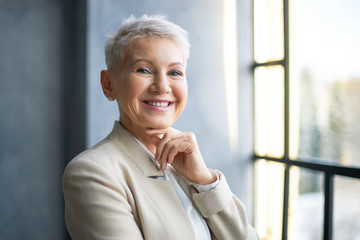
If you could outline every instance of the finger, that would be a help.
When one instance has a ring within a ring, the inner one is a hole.
[[[166,143],[162,152],[159,160],[162,171],[163,170],[165,169],[167,164],[172,164],[176,155],[179,153],[179,144],[176,140],[174,141],[170,141]]]
[[[161,137],[154,135],[155,136],[150,136],[150,142],[156,146],[158,145],[162,138],[162,135]]]
[[[167,160],[164,158],[163,157],[163,151],[167,143],[171,140],[171,136],[167,133],[165,133],[162,138],[157,144],[156,147],[155,159],[160,161],[160,164],[161,164],[165,164]],[[161,165],[162,166],[164,165]]]
[[[156,147],[156,150],[155,159],[159,160],[163,156],[163,152],[166,146],[169,142],[179,138],[183,137],[184,133],[177,131],[178,132],[170,131],[166,133],[165,133],[163,137],[158,143]]]
[[[163,137],[167,130],[168,129],[148,129],[144,132],[149,135],[150,135],[150,139],[151,143],[155,145],[156,146],[158,146],[159,143]]]
[[[167,129],[154,129],[150,128],[146,130],[145,129],[145,133],[149,134],[149,135],[164,134],[167,132]]]
[[[167,142],[162,151],[161,156],[159,161],[161,162],[162,166],[166,166],[167,163],[172,164],[179,153],[189,153],[193,151],[194,147],[193,143],[189,141],[187,136],[181,136],[180,138],[174,139]]]
[[[151,139],[150,137],[150,140],[162,139],[164,135],[166,132],[166,130],[165,129],[157,130],[153,129],[149,129],[144,132],[149,135],[150,135]]]
[[[169,164],[172,164],[176,155],[180,152],[180,147],[181,147],[179,142],[175,140],[176,141],[171,141],[167,143],[162,153],[160,161],[163,162],[165,162]]]

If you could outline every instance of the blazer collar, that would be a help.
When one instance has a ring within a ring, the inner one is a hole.
[[[129,132],[117,121],[115,121],[114,126],[112,131],[108,137],[116,146],[120,148],[122,152],[126,155],[128,159],[136,165],[145,176],[150,177],[164,176],[164,174],[152,161],[148,155],[135,139],[135,137]]]

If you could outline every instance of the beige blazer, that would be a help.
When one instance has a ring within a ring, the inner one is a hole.
[[[113,131],[102,141],[90,149],[78,155],[67,166],[63,176],[63,188],[65,199],[65,215],[67,228],[73,240],[93,239],[166,240],[195,240],[195,235],[190,221],[170,182],[155,177],[165,175],[155,165],[146,153],[129,133],[119,123],[115,122]],[[190,197],[206,221],[212,234],[212,239],[233,240],[243,240],[258,239],[255,231],[248,223],[244,206],[231,192],[223,175],[219,171],[220,183],[213,189],[207,192],[199,193],[191,186],[188,180],[182,178],[180,186],[190,188],[192,195]]]

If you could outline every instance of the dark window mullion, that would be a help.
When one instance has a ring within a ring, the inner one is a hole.
[[[254,62],[252,67],[253,69],[253,70],[257,67],[275,66],[278,65],[284,66],[285,65],[285,61],[283,58],[282,60],[272,61],[257,63],[259,62]]]
[[[289,152],[289,147],[290,143],[289,136],[290,122],[289,113],[290,106],[289,91],[290,91],[289,84],[289,22],[288,13],[289,15],[288,8],[288,0],[283,0],[283,9],[284,43],[284,161],[290,161]],[[282,240],[287,240],[288,230],[288,222],[289,200],[290,170],[290,166],[291,165],[287,164],[285,169],[284,180],[284,192],[283,215],[283,223]]]
[[[271,161],[287,164],[291,166],[295,166],[314,170],[319,171],[326,173],[330,173],[334,175],[338,175],[355,178],[359,178],[360,180],[360,168],[348,167],[339,165],[329,164],[324,163],[324,159],[310,158],[305,158],[289,160],[285,160],[284,158],[277,158],[265,156],[257,155],[255,153],[254,159],[263,159]]]
[[[334,175],[331,173],[326,172],[325,177],[325,181],[324,200],[325,200],[324,207],[324,224],[323,228],[324,240],[332,240],[333,226],[333,208],[334,188]]]
[[[290,175],[290,165],[286,164],[286,166],[284,172],[284,189],[283,208],[283,217],[282,236],[282,240],[287,240],[288,221],[288,217],[289,201],[289,193]]]

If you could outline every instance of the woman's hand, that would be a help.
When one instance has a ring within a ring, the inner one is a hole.
[[[155,158],[160,164],[161,170],[165,170],[167,163],[171,164],[178,172],[194,183],[205,185],[216,181],[216,177],[212,175],[208,168],[206,167],[201,154],[194,134],[190,132],[181,132],[171,127],[166,129],[152,129],[146,130],[146,133],[150,135],[153,142],[156,146],[156,151]]]

